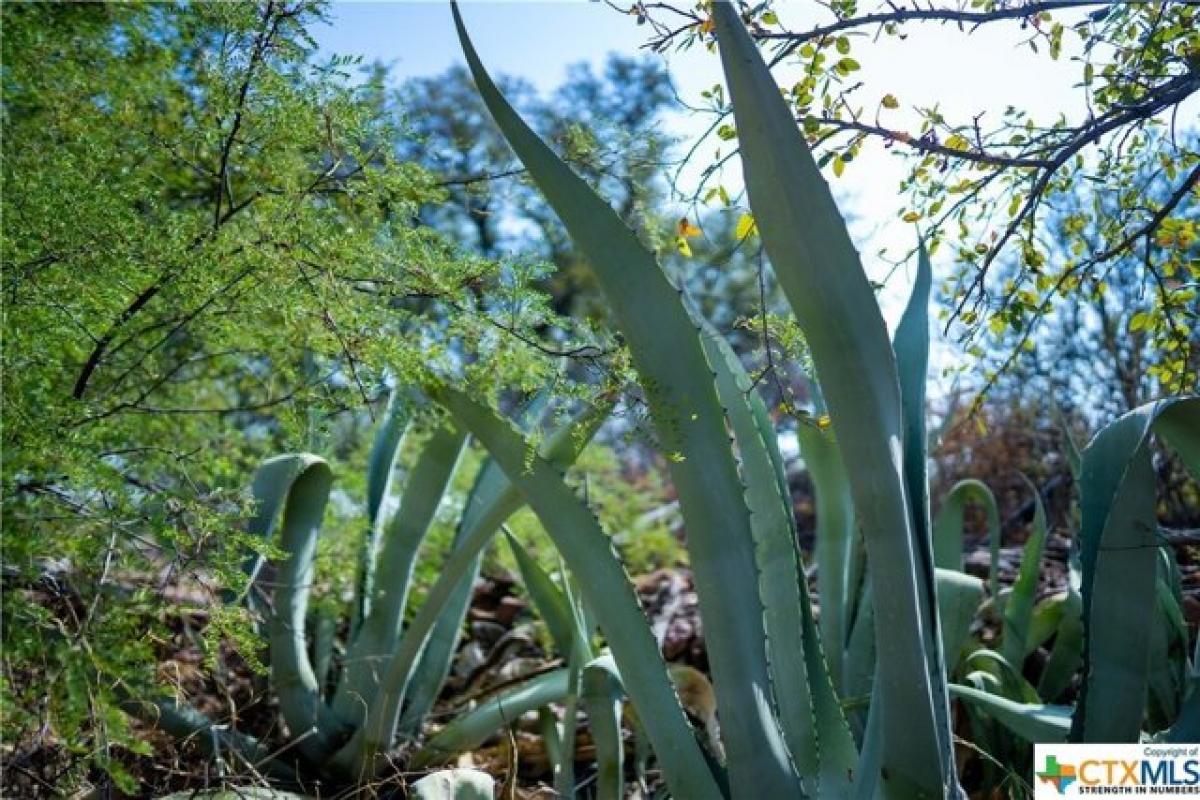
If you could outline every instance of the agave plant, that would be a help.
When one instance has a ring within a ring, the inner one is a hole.
[[[804,578],[772,421],[728,347],[694,315],[649,251],[601,198],[537,137],[498,91],[472,46],[457,7],[455,21],[477,87],[501,130],[588,260],[628,346],[682,507],[724,738],[725,763],[706,765],[680,732],[681,711],[659,692],[667,683],[624,616],[594,601],[628,594],[607,558],[591,564],[580,540],[599,543],[603,537],[590,513],[549,464],[519,460],[524,440],[492,412],[457,391],[433,386],[431,392],[493,455],[550,531],[596,616],[675,797],[959,797],[949,709],[951,692],[1035,737],[1066,734],[1058,710],[949,682],[984,584],[963,574],[953,538],[936,546],[927,491],[924,408],[931,270],[922,256],[912,300],[892,340],[831,195],[785,102],[732,4],[712,2],[712,20],[732,101],[750,205],[772,266],[805,336],[834,437],[801,436],[817,490],[820,592],[827,630],[818,631]],[[1085,693],[1071,718],[1075,739],[1137,738],[1145,702],[1146,670],[1128,662],[1140,651],[1112,652],[1113,636],[1096,620],[1131,618],[1117,606],[1135,595],[1139,612],[1153,611],[1154,547],[1133,558],[1100,543],[1143,544],[1154,528],[1148,438],[1153,425],[1195,466],[1198,401],[1178,398],[1140,410],[1103,431],[1083,456],[1080,601],[1086,630]],[[1030,571],[1009,597],[1004,649],[1014,659],[1030,645]],[[853,736],[836,689],[870,690],[869,712],[859,742]],[[1087,713],[1097,696],[1121,696],[1122,712],[1112,717]],[[1045,530],[1031,539],[1029,559],[1035,569]],[[856,551],[851,517],[865,544],[865,566]]]
[[[398,712],[383,746],[389,749],[398,739],[413,742],[449,671],[484,549],[522,500],[495,462],[483,463],[467,500],[438,589],[420,608],[412,624],[404,625],[416,558],[468,441],[466,431],[443,419],[424,442],[392,510],[397,458],[415,429],[406,399],[399,393],[392,398],[368,459],[366,525],[355,596],[349,610],[343,656],[333,657],[335,620],[313,620],[309,607],[318,540],[334,476],[328,462],[313,454],[288,454],[269,459],[258,470],[251,485],[256,509],[248,530],[274,543],[282,557],[275,563],[260,557],[250,562],[251,586],[267,566],[272,570],[270,603],[258,601],[252,592],[244,598],[265,619],[270,677],[291,740],[274,755],[252,737],[218,725],[197,711],[172,699],[128,700],[127,709],[150,719],[172,734],[193,739],[213,753],[290,780],[321,776],[343,781],[364,777],[353,768],[362,763],[356,736],[383,698],[392,698]],[[609,408],[602,401],[548,430],[541,439],[538,456],[566,468],[588,441]],[[401,648],[414,655],[413,668],[398,680],[381,669]],[[443,775],[427,787],[461,786],[463,792],[478,784],[477,775]],[[544,403],[543,397],[524,416],[533,418]],[[451,794],[417,794],[434,798]]]
[[[601,411],[538,441],[463,391],[432,381],[422,389],[453,419],[433,437],[400,502],[422,512],[381,526],[379,501],[373,500],[358,599],[352,610],[347,663],[332,680],[322,651],[310,660],[304,628],[312,555],[330,478],[327,465],[310,455],[272,461],[261,474],[259,528],[266,534],[281,509],[284,552],[271,623],[271,669],[296,749],[307,762],[352,778],[374,775],[398,739],[412,739],[445,674],[480,551],[522,501],[539,517],[573,578],[558,585],[517,556],[527,586],[568,662],[563,670],[542,675],[478,707],[417,750],[414,763],[433,766],[519,713],[557,702],[585,705],[601,753],[602,797],[622,793],[618,704],[627,696],[672,795],[681,798],[934,798],[963,796],[955,771],[950,697],[1028,740],[1137,740],[1151,690],[1164,717],[1176,711],[1166,738],[1195,736],[1200,722],[1200,676],[1154,669],[1141,655],[1165,646],[1145,623],[1174,591],[1156,545],[1149,443],[1153,433],[1173,444],[1194,472],[1200,465],[1200,399],[1176,398],[1138,409],[1102,431],[1081,456],[1078,590],[1040,616],[1032,591],[1046,531],[1039,515],[1018,583],[1002,605],[1003,637],[999,652],[972,651],[967,632],[984,593],[984,583],[961,572],[961,504],[984,494],[972,485],[956,488],[936,523],[930,521],[924,412],[931,268],[922,250],[912,297],[892,338],[835,203],[789,110],[732,4],[718,0],[710,7],[736,120],[751,209],[775,274],[805,335],[828,428],[801,426],[802,453],[817,491],[820,626],[811,603],[773,420],[735,355],[721,337],[699,318],[647,249],[606,203],[525,125],[488,76],[454,7],[460,39],[478,89],[501,130],[590,263],[632,357],[684,516],[722,734],[720,746],[708,748],[691,725],[612,542],[563,473]],[[407,626],[401,626],[412,559],[467,433],[489,452],[444,570]],[[1083,659],[1083,689],[1074,710],[1053,706],[1022,686],[1017,662],[1047,629],[1058,631],[1063,653],[1045,697]],[[571,795],[572,712],[560,724],[543,714],[548,751],[557,751],[558,789]],[[262,748],[183,711],[178,725],[264,758]],[[390,419],[373,465],[390,462],[401,423]],[[380,468],[368,496],[381,499],[391,470]],[[593,617],[608,646],[602,653],[591,640]],[[1000,600],[993,563],[992,602]]]

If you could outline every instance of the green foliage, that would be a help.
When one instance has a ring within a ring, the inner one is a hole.
[[[745,650],[744,628],[757,622],[749,612],[760,611],[772,702],[750,713],[715,668],[717,699],[726,725],[736,718],[728,746],[752,733],[760,751],[730,746],[726,762],[732,796],[757,796],[771,786],[788,795],[792,780],[839,797],[850,773],[857,795],[903,798],[959,796],[948,708],[950,693],[1024,736],[1063,738],[1069,712],[1045,707],[1020,671],[1032,637],[1035,579],[1047,532],[1040,504],[1021,577],[1006,604],[1004,653],[974,648],[964,662],[971,670],[964,679],[981,687],[950,686],[983,593],[983,581],[934,565],[960,566],[962,507],[973,494],[991,495],[969,483],[959,489],[939,527],[936,553],[928,503],[924,388],[929,342],[927,313],[932,271],[922,251],[917,284],[894,341],[889,344],[872,292],[828,192],[787,108],[731,4],[715,3],[712,21],[728,77],[754,219],[802,330],[832,422],[871,567],[860,592],[850,542],[828,551],[825,564],[846,575],[826,593],[836,603],[856,606],[852,629],[827,638],[839,648],[845,636],[849,668],[862,670],[868,652],[855,643],[874,638],[875,680],[860,751],[839,749],[833,720],[846,729],[836,697],[831,707],[821,699],[833,690],[804,592],[794,573],[787,593],[775,574],[794,561],[772,547],[774,535],[794,542],[789,515],[774,514],[787,494],[778,457],[772,458],[773,425],[736,357],[661,292],[656,264],[588,187],[524,124],[485,73],[455,13],[467,58],[485,101],[522,161],[586,253],[625,333],[679,492],[706,623],[704,569],[715,554],[704,543],[706,521],[719,512],[733,523],[747,510],[761,604],[756,610],[729,595],[739,577],[730,570],[724,575],[725,623],[741,616],[742,631],[716,626],[706,632],[708,654],[718,666],[729,648]],[[1091,583],[1100,580],[1112,601],[1142,607],[1158,595],[1118,577],[1138,568],[1124,563],[1136,546],[1113,555],[1098,542],[1106,522],[1089,522],[1085,512],[1083,576],[1085,620]],[[511,457],[501,459],[554,535],[555,522],[592,527],[558,491],[556,478],[538,458],[519,464]],[[717,394],[736,446],[740,470],[734,481],[722,471],[722,452],[680,421],[681,407],[695,424],[709,413],[709,393],[694,380],[715,371]],[[481,409],[441,389],[436,394],[493,449],[514,447]],[[1110,502],[1108,480],[1126,480],[1124,455],[1084,456],[1085,465],[1100,459],[1111,476],[1082,479],[1083,507]],[[556,539],[586,593],[616,581],[578,559],[579,543]],[[1114,424],[1097,439],[1124,442],[1137,459],[1149,459],[1144,432],[1134,421]],[[1130,674],[1111,653],[1087,673],[1088,680],[1126,681]],[[620,663],[622,649],[634,647],[634,633],[600,620]],[[1145,674],[1125,687],[1130,710],[1145,708],[1149,680]],[[660,336],[674,344],[675,359],[668,363],[643,327],[653,317]],[[701,473],[710,492],[705,502],[688,502],[686,486]],[[1196,401],[1181,399],[1170,424],[1177,435],[1188,428],[1181,417]],[[1145,499],[1154,481],[1134,475],[1128,496]],[[730,559],[746,532],[735,524],[721,559]],[[790,757],[782,765],[760,749],[780,741]],[[1118,639],[1093,631],[1087,647],[1108,648]],[[992,594],[997,595],[998,529],[993,531]],[[706,345],[706,365],[692,366],[695,339]],[[717,491],[725,480],[744,493],[744,502]],[[1079,731],[1108,724],[1085,721],[1082,707],[1073,716]],[[1103,576],[1096,571],[1097,553],[1115,562]],[[1146,518],[1133,528],[1144,536],[1155,526]],[[650,736],[660,755],[665,731]],[[837,480],[829,480],[825,501],[833,500]],[[669,782],[682,778],[664,763]],[[1140,721],[1121,737],[1137,737]],[[663,294],[652,310],[642,303]],[[852,766],[832,765],[845,754]],[[1118,538],[1128,527],[1114,522]],[[1142,432],[1131,441],[1123,430]],[[1185,461],[1196,455],[1184,444]]]
[[[497,264],[470,255],[412,220],[419,206],[442,198],[433,175],[391,154],[404,129],[382,102],[382,75],[362,83],[349,75],[354,59],[318,60],[308,29],[322,17],[319,4],[244,4],[13,5],[3,7],[4,368],[4,645],[21,666],[5,677],[7,742],[65,741],[124,784],[120,753],[140,747],[116,709],[123,694],[143,695],[153,684],[154,643],[170,643],[176,616],[163,610],[166,593],[181,585],[214,603],[247,589],[242,566],[249,548],[271,556],[271,545],[240,532],[249,510],[243,483],[257,461],[274,452],[314,448],[354,466],[366,458],[357,449],[387,375],[440,369],[447,379],[471,381],[483,393],[540,386],[555,367],[542,349],[538,329],[553,317],[545,301],[528,287],[542,269],[532,262]],[[340,567],[325,573],[318,595],[352,586],[357,555],[346,543],[362,530],[351,515],[333,515],[319,559]],[[219,611],[201,637],[208,666],[220,666],[222,646],[232,643],[253,666],[261,644],[240,612]],[[85,758],[73,765],[64,787],[88,769]],[[361,478],[351,477],[348,494],[362,497]]]
[[[378,778],[396,744],[418,744],[409,766],[427,767],[477,745],[522,712],[538,710],[560,795],[575,793],[576,710],[584,709],[596,748],[599,795],[623,794],[622,704],[627,695],[638,721],[640,773],[648,744],[678,797],[959,797],[949,703],[960,700],[979,751],[1017,765],[1033,741],[1193,737],[1200,714],[1197,659],[1189,657],[1178,568],[1158,542],[1151,434],[1170,442],[1194,473],[1197,399],[1174,397],[1136,408],[1100,433],[1078,460],[1082,518],[1068,591],[1037,602],[1039,569],[1050,531],[1039,499],[1016,585],[999,591],[999,508],[982,483],[959,482],[931,522],[925,404],[932,269],[922,246],[912,299],[892,340],[819,168],[852,169],[864,136],[814,159],[808,146],[846,129],[835,98],[861,68],[848,34],[792,48],[804,75],[782,98],[752,39],[783,24],[768,6],[743,19],[722,1],[686,35],[720,45],[735,120],[716,135],[740,143],[753,217],[716,186],[715,239],[686,217],[664,227],[649,212],[662,142],[641,134],[658,109],[652,68],[614,58],[604,79],[581,72],[556,101],[579,115],[530,110],[566,160],[541,141],[489,79],[457,19],[480,99],[457,72],[449,109],[426,92],[411,122],[465,127],[457,169],[517,166],[483,115],[486,107],[548,201],[511,206],[543,229],[548,259],[482,260],[413,221],[421,217],[450,231],[473,224],[484,256],[498,250],[500,219],[470,205],[513,200],[400,160],[416,152],[377,71],[362,83],[343,72],[353,61],[316,62],[308,32],[320,6],[4,6],[5,276],[4,672],[0,685],[9,742],[55,741],[72,756],[64,787],[104,772],[120,792],[140,790],[128,760],[149,752],[127,712],[208,752],[221,766],[239,758],[275,775],[349,782]],[[483,559],[516,571],[566,667],[509,688],[421,742],[422,722],[441,689]],[[1145,261],[1161,292],[1101,334],[1137,333],[1121,392],[1128,407],[1144,390],[1179,388],[1190,356],[1188,260],[1196,244],[1183,197],[1164,195],[1153,231],[1133,231],[1167,259]],[[1090,291],[1091,314],[1107,314],[1099,257],[1079,245],[1102,205],[1061,217],[1064,265],[1051,262],[1020,187],[1033,173],[995,171],[1022,260],[988,324],[998,338],[1026,330],[1047,308],[1045,294]],[[684,669],[664,664],[626,574],[687,559],[693,567],[715,687],[702,680],[706,743],[688,723]],[[203,657],[203,679],[221,681],[232,659],[270,678],[290,740],[261,739],[188,706],[184,682],[163,693],[156,668],[180,624]],[[909,184],[918,200],[903,218],[928,220],[959,192],[985,210],[999,200],[960,182],[985,149],[928,110],[924,154]],[[814,489],[820,626],[816,621],[772,409],[799,417],[799,448]],[[1135,7],[1089,18],[1087,36],[1147,44],[1143,59],[1174,75],[1192,12],[1163,9],[1161,39]],[[985,583],[961,572],[964,506],[983,502],[991,536],[990,609],[1004,627],[998,647],[973,635]],[[620,389],[635,381],[615,431],[633,438],[646,407],[658,453],[631,469],[618,438],[587,445]],[[1090,91],[1105,115],[1154,98],[1127,85],[1130,49],[1120,45]],[[601,290],[616,329],[556,316],[581,285]],[[754,379],[711,319],[761,337],[766,369]],[[413,786],[419,797],[490,793],[479,774],[442,774]],[[209,610],[199,633],[162,601],[181,586]],[[1039,16],[1037,30],[1056,58],[1071,30]],[[249,497],[240,488],[251,465],[282,449],[328,453],[267,459]],[[959,258],[963,279],[1000,251],[978,245]],[[1091,249],[1128,233],[1134,217],[1115,213]],[[1195,165],[1188,154],[1157,162],[1168,184]],[[647,78],[644,109],[609,86]],[[1023,671],[1028,654],[1050,649],[1036,688]],[[798,411],[788,376],[811,385],[812,411]],[[501,412],[536,387],[539,395],[509,422]],[[486,552],[506,519],[512,552]],[[1075,709],[1062,703],[1082,662],[1082,691]],[[834,3],[841,25],[853,28],[854,3]],[[1135,125],[1130,153],[1156,148]],[[1056,174],[1038,202],[1070,189]],[[1132,185],[1112,151],[1097,158]],[[1117,191],[1118,211],[1131,211],[1139,198]],[[602,134],[615,118],[629,124],[619,137]],[[381,386],[404,386],[379,410]],[[782,292],[763,271],[760,240]],[[686,554],[673,536],[677,515],[686,534]],[[949,240],[935,224],[930,249]]]

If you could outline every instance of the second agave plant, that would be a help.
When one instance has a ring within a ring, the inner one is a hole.
[[[1170,440],[1195,470],[1200,402],[1180,397],[1140,409],[1102,432],[1083,455],[1080,616],[1085,638],[1084,697],[1072,713],[950,681],[985,586],[960,572],[953,509],[971,494],[969,485],[949,500],[935,535],[929,506],[924,415],[931,269],[922,251],[912,298],[895,335],[890,337],[857,253],[798,126],[732,3],[719,0],[708,6],[730,94],[751,210],[771,265],[807,341],[831,431],[802,428],[801,445],[817,489],[819,589],[826,629],[820,630],[809,598],[774,423],[731,350],[690,308],[654,257],[609,206],[530,129],[499,92],[472,45],[457,6],[454,12],[464,52],[480,93],[504,135],[587,259],[630,351],[683,513],[724,740],[724,759],[706,759],[679,733],[681,713],[652,690],[665,682],[626,619],[598,618],[675,797],[943,798],[963,795],[956,773],[950,696],[1030,738],[1092,740],[1108,735],[1136,741],[1145,700],[1145,670],[1123,684],[1131,664],[1110,649],[1115,641],[1092,621],[1126,603],[1144,610],[1153,597],[1154,558],[1118,555],[1100,544],[1138,538],[1122,522],[1133,512],[1152,530],[1153,479],[1143,473],[1152,432]],[[485,408],[453,390],[435,387],[430,391],[493,455],[552,533],[587,600],[620,590],[622,577],[589,564],[572,536],[597,541],[603,536],[591,515],[552,467],[517,458],[525,448],[520,436]],[[1031,610],[1026,583],[1012,592],[1005,619],[1008,655],[1024,654]],[[1122,713],[1112,718],[1088,711],[1120,688]],[[865,718],[847,719],[844,708],[859,701],[846,693],[870,697]],[[1200,693],[1191,692],[1183,702],[1200,707]]]

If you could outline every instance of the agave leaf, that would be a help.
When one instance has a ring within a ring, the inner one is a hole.
[[[1138,742],[1147,694],[1150,624],[1156,612],[1157,538],[1154,472],[1151,464],[1150,437],[1154,432],[1175,448],[1193,475],[1200,474],[1200,398],[1176,398],[1151,403],[1135,409],[1101,430],[1083,452],[1081,490],[1081,546],[1083,615],[1085,630],[1084,680],[1072,731],[1072,740],[1090,742]]]
[[[718,394],[729,415],[742,466],[755,541],[774,698],[785,737],[802,778],[815,782],[818,796],[841,797],[848,791],[857,756],[850,731],[836,698],[814,621],[806,578],[803,571],[791,503],[775,431],[766,408],[733,350],[712,327],[705,328],[704,343],[709,360],[714,366]]]
[[[967,479],[956,484],[945,499],[934,523],[934,550],[936,566],[943,568],[962,571],[964,550],[963,541],[963,524],[965,507],[972,502],[982,505],[985,509],[991,556],[991,564],[989,572],[989,593],[994,599],[999,593],[998,571],[1000,540],[1000,523],[998,506],[991,490],[983,482],[973,479]]]
[[[932,270],[923,240],[918,247],[918,266],[916,278],[910,297],[895,332],[893,343],[900,386],[904,436],[904,473],[914,531],[920,548],[930,554],[928,566],[931,582],[933,568],[930,539],[930,521],[927,463],[926,390],[930,343],[928,307],[932,285]]]
[[[346,667],[332,706],[341,717],[359,722],[364,719],[377,691],[381,665],[395,650],[400,637],[415,560],[466,446],[467,434],[449,425],[442,425],[432,434],[407,477],[400,505],[386,525],[383,540],[377,556],[379,563],[386,572],[387,580],[376,583],[369,614],[362,622],[358,636],[348,648]]]
[[[1071,712],[1070,707],[1016,702],[972,687],[950,684],[950,696],[964,701],[983,711],[1012,732],[1032,743],[1059,743],[1065,741],[1070,728]]]
[[[802,604],[802,627],[805,646],[804,655],[810,685],[819,751],[819,779],[816,796],[823,798],[839,798],[847,796],[851,789],[854,772],[859,766],[857,747],[837,694],[829,677],[828,668],[820,644],[820,637],[808,592],[806,578],[801,575]]]
[[[575,755],[577,751],[577,742],[578,710],[580,690],[580,676],[584,665],[589,659],[583,648],[573,641],[569,646],[567,662],[568,681],[563,701],[563,719],[560,729],[560,740],[563,757],[559,759],[554,772],[554,789],[557,796],[571,798],[575,797]]]
[[[581,680],[581,701],[587,714],[589,727],[596,752],[597,778],[596,797],[600,800],[619,800],[623,799],[624,751],[621,726],[622,701],[625,693],[615,662],[610,655],[604,655],[590,662],[584,667]]]
[[[492,800],[495,794],[494,779],[485,772],[472,769],[459,768],[435,772],[417,781],[411,786],[409,796],[418,800]]]
[[[311,656],[315,677],[323,697],[329,688],[336,634],[339,622],[339,617],[327,608],[319,608],[314,615],[313,633],[311,647]]]
[[[407,628],[398,648],[382,669],[384,678],[377,702],[368,707],[368,720],[335,756],[335,763],[344,770],[360,772],[373,767],[377,755],[390,744],[414,671],[432,632],[441,626],[448,614],[459,614],[458,600],[465,580],[476,573],[479,556],[503,521],[522,504],[520,492],[511,484],[489,484],[488,490],[476,493],[479,504],[467,508],[467,516],[476,508],[478,516],[460,531],[460,541],[447,560],[438,578]],[[586,406],[579,414],[540,442],[538,449],[539,456],[562,470],[573,461],[611,409],[613,399],[605,397],[596,405]],[[438,661],[443,676],[448,666],[445,661]],[[423,713],[411,715],[419,725]],[[436,693],[423,683],[427,691],[426,698]]]
[[[802,424],[797,429],[800,451],[812,482],[816,514],[815,551],[817,566],[817,586],[821,612],[820,630],[823,650],[835,688],[840,692],[844,690],[844,654],[849,640],[857,587],[851,583],[851,555],[855,542],[853,507],[845,468],[831,428]]]
[[[562,594],[564,598],[571,638],[567,645],[569,654],[568,666],[571,672],[568,696],[564,702],[563,723],[561,727],[561,740],[564,752],[572,755],[568,758],[560,758],[554,774],[556,794],[563,797],[573,797],[576,793],[575,774],[574,770],[577,745],[578,706],[582,699],[581,694],[582,678],[587,665],[596,658],[591,642],[591,634],[594,629],[586,610],[582,595],[568,570],[564,566]]]
[[[1148,686],[1149,686],[1148,731],[1155,732],[1168,728],[1178,715],[1189,685],[1187,657],[1189,635],[1180,604],[1182,593],[1178,566],[1169,547],[1159,547],[1158,578],[1156,582],[1157,612],[1150,634]]]
[[[1069,592],[1063,592],[1038,601],[1032,611],[1029,627],[1029,632],[1025,642],[1025,649],[1022,661],[1047,642],[1057,631],[1062,623],[1063,617],[1069,601]]]
[[[999,682],[999,693],[1015,701],[1034,704],[1040,700],[1038,693],[1024,677],[1018,665],[1012,663],[997,651],[984,647],[978,647],[968,654],[965,659],[965,664],[977,668],[977,671],[993,675]]]
[[[265,542],[269,542],[274,534],[291,485],[297,476],[297,470],[301,468],[297,459],[302,457],[294,453],[266,459],[256,470],[251,480],[251,491],[254,511],[246,526],[247,532]],[[267,560],[265,556],[256,554],[250,557],[245,566],[248,578],[246,591],[237,601],[253,599],[251,590],[258,575]],[[269,610],[263,610],[264,615],[269,616]]]
[[[1035,485],[1026,478],[1026,483],[1034,492],[1035,511],[1030,536],[1024,548],[1018,577],[1003,608],[1003,626],[1001,654],[1020,672],[1029,648],[1030,631],[1042,557],[1048,533],[1045,512],[1040,492]]]
[[[523,584],[540,616],[548,629],[559,653],[569,657],[575,648],[576,628],[574,617],[566,597],[549,576],[521,544],[507,527],[502,527],[507,542],[517,564]]]
[[[955,666],[958,653],[944,652],[945,636],[939,614],[938,585],[930,524],[926,414],[926,389],[930,343],[928,310],[932,285],[932,269],[924,242],[918,242],[917,275],[910,297],[896,330],[892,343],[900,386],[903,435],[903,473],[911,521],[911,530],[917,570],[917,584],[927,652],[927,664],[943,764],[954,764],[954,756],[946,681],[947,672]],[[956,606],[963,604],[963,591],[957,591],[954,600]],[[945,583],[958,589],[964,589],[963,584]]]
[[[1054,701],[1068,688],[1082,662],[1084,649],[1084,634],[1082,614],[1082,598],[1079,590],[1081,583],[1081,571],[1076,554],[1072,553],[1069,564],[1069,580],[1067,596],[1064,603],[1062,616],[1055,635],[1055,641],[1048,660],[1043,669],[1037,689],[1040,697],[1047,701]]]
[[[881,706],[881,775],[884,795],[958,793],[952,766],[942,745],[951,739],[945,728],[945,693],[931,684],[927,641],[929,622],[922,614],[919,585],[931,578],[918,562],[904,477],[901,399],[895,359],[875,297],[839,213],[785,101],[731,2],[714,2],[713,19],[736,119],[748,195],[768,256],[807,340],[843,455],[854,468],[849,474],[852,494],[867,545],[875,596],[888,600],[875,606],[878,672],[872,701]]]
[[[338,741],[345,727],[324,702],[319,683],[309,658],[306,641],[306,621],[309,595],[314,576],[314,560],[323,517],[332,483],[332,471],[324,460],[310,453],[279,456],[265,461],[256,474],[253,484],[260,520],[265,512],[283,510],[279,546],[285,556],[278,570],[273,598],[274,612],[269,621],[271,678],[279,699],[281,713],[298,742],[297,749],[307,758],[319,761],[327,757],[331,749]],[[271,520],[264,527],[269,530],[275,525]]]
[[[802,576],[791,510],[782,494],[774,465],[767,450],[767,440],[775,434],[760,397],[754,392],[736,355],[715,330],[706,327],[703,340],[709,362],[713,365],[719,399],[727,410],[739,452],[755,544],[755,554],[759,572],[758,587],[763,602],[767,652],[770,662],[773,699],[788,746],[803,778],[816,778],[817,746],[810,692],[805,668],[800,607]],[[752,406],[757,405],[763,416],[756,416]]]
[[[428,637],[404,696],[404,706],[399,725],[400,735],[414,737],[434,703],[449,673],[482,560],[482,545],[450,596],[444,602],[441,613]],[[481,536],[489,536],[524,503],[493,460],[487,459],[476,475],[453,539],[452,548],[457,549]],[[587,424],[576,429],[575,420],[550,433],[546,442],[550,458],[565,465],[571,464],[606,416],[607,406],[602,403],[588,408],[585,418]],[[549,392],[541,392],[533,399],[520,415],[523,421],[534,417],[543,411],[550,399]]]
[[[390,493],[396,459],[410,430],[408,406],[403,400],[403,392],[398,388],[392,392],[382,422],[375,434],[367,464],[367,508],[368,528],[360,556],[359,575],[351,625],[351,640],[356,637],[362,621],[368,616],[373,593],[379,543],[383,531],[379,512]]]
[[[874,593],[868,579],[864,581],[864,587],[857,614],[850,632],[844,661],[845,673],[843,684],[843,696],[848,698],[872,694],[875,677],[876,650],[875,627]]]
[[[457,5],[452,8],[466,60],[482,97],[504,135],[589,262],[625,339],[643,386],[659,442],[669,458],[671,476],[687,524],[689,553],[709,646],[709,657],[725,724],[739,734],[728,743],[734,790],[753,798],[790,796],[798,791],[798,780],[770,705],[770,683],[750,521],[720,406],[696,326],[655,259],[614,211],[535,134],[506,101],[484,69],[466,33]]]
[[[387,570],[389,581],[375,587],[370,614],[364,622],[364,636],[374,629],[380,630],[387,645],[385,653],[394,648],[407,602],[413,567],[417,553],[429,529],[466,448],[467,435],[452,426],[443,425],[436,430],[425,444],[413,468],[407,476],[399,507],[388,522],[384,532],[384,540],[378,556],[380,565]]]
[[[1200,742],[1200,640],[1198,640],[1192,660],[1192,667],[1188,677],[1188,690],[1181,705],[1180,712],[1172,727],[1161,736],[1162,740],[1174,743]]]
[[[936,573],[937,587],[937,600],[941,625],[942,644],[947,672],[952,672],[958,664],[964,644],[968,637],[970,628],[983,597],[983,583],[980,579],[954,570],[938,569]]]
[[[612,544],[591,513],[562,481],[560,469],[539,455],[530,459],[525,440],[491,411],[454,390],[444,388],[436,391],[437,398],[487,449],[526,498],[573,573],[579,576],[584,598],[595,614],[625,679],[632,701],[638,706],[671,789],[678,797],[717,798],[718,792],[667,678],[665,666],[623,569],[612,550]],[[364,755],[373,756],[390,737],[388,709],[384,709],[365,733]],[[407,638],[388,666],[387,685],[401,685],[415,653],[407,652]]]
[[[412,757],[412,768],[421,769],[447,762],[459,753],[478,747],[498,730],[514,724],[525,713],[565,699],[568,693],[569,669],[559,669],[534,677],[481,702],[471,711],[456,717],[436,734]]]
[[[269,749],[253,737],[233,730],[228,725],[217,725],[205,714],[173,697],[126,697],[120,700],[121,709],[151,727],[159,729],[180,741],[193,742],[202,752],[220,762],[229,759],[238,767],[249,765],[257,767],[259,772],[283,779],[294,778],[295,770],[281,759],[273,758]]]
[[[856,773],[853,787],[855,800],[876,800],[880,795],[879,784],[882,777],[881,763],[883,758],[882,743],[882,707],[878,704],[873,702],[869,704],[863,737],[862,750],[860,758],[860,768]]]

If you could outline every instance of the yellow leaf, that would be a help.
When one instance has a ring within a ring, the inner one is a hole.
[[[677,225],[677,236],[685,238],[693,238],[700,235],[702,232],[698,226],[692,224],[686,217],[681,217]]]
[[[679,253],[686,257],[690,258],[694,255],[686,238],[681,236],[676,238],[675,243],[677,249]]]
[[[750,214],[743,213],[738,220],[735,231],[735,237],[740,241],[757,232],[756,222]]]
[[[889,93],[882,98],[881,103],[885,108],[891,109],[895,109],[899,107],[899,103],[896,97],[893,94]]]
[[[844,173],[845,162],[840,155],[835,155],[832,161],[832,168],[835,176],[839,177]]]
[[[917,221],[920,219],[921,215],[918,211],[909,211],[904,214],[902,218],[904,222],[912,223]]]
[[[700,26],[700,32],[703,34],[708,33],[712,33],[715,27],[713,20],[710,18],[703,21]]]
[[[970,143],[965,137],[959,134],[954,134],[945,140],[945,146],[951,150],[965,151],[970,149]]]
[[[831,424],[831,419],[829,415],[822,415],[817,419],[816,423],[818,428],[823,429],[827,429]]]

